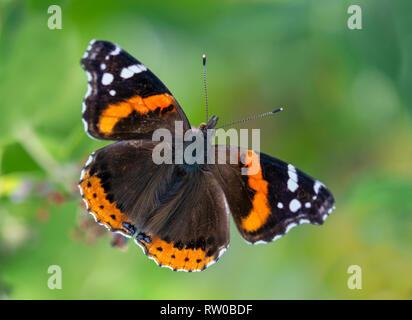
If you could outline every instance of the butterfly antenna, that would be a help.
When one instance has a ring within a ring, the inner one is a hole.
[[[206,56],[204,53],[202,57],[203,65],[203,76],[204,88],[205,96],[206,114],[206,123],[209,119],[208,114],[208,102],[207,93],[206,76]]]
[[[277,113],[278,112],[283,111],[283,108],[281,107],[273,111],[264,113],[259,115],[254,116],[241,120],[226,124],[220,127],[216,128],[217,129],[218,129],[226,127],[235,125],[260,118]]]

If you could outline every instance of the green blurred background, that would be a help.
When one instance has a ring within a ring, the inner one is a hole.
[[[5,299],[375,299],[412,299],[412,33],[412,1],[361,0],[195,1],[22,1],[0,0],[0,298]],[[294,229],[285,237],[269,245],[250,246],[243,241],[232,224],[231,246],[218,263],[202,273],[178,273],[155,266],[132,241],[123,250],[111,245],[113,236],[84,212],[76,185],[81,168],[90,153],[106,144],[87,138],[81,120],[81,105],[88,79],[78,63],[92,38],[116,42],[150,68],[174,93],[194,126],[204,121],[201,56],[205,52],[208,57],[208,87],[210,110],[226,122],[285,106],[285,112],[245,124],[243,128],[261,128],[261,150],[293,164],[324,182],[335,195],[337,208],[323,226],[304,225]],[[363,11],[363,30],[349,30],[347,9],[350,4],[359,4]],[[49,265],[60,265],[63,273],[63,290],[50,290],[47,285]],[[349,265],[361,265],[363,279],[362,290],[350,290],[347,285]],[[62,30],[48,30],[48,6],[59,3],[62,9]]]

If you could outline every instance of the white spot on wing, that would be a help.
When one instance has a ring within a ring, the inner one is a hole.
[[[157,260],[153,257],[151,256],[147,256],[148,258],[152,260],[159,266],[159,264]]]
[[[206,265],[207,268],[212,265],[216,263],[216,260],[213,260]]]
[[[103,85],[108,85],[113,82],[114,76],[112,74],[108,73],[104,73],[102,77],[102,80],[101,81]]]
[[[229,246],[226,247],[221,249],[218,255],[217,259],[218,259],[224,254],[228,247]]]
[[[316,180],[314,186],[314,190],[317,195],[319,192],[320,187],[324,185],[320,182],[321,181]]]
[[[94,156],[95,153],[93,152],[89,157],[86,163],[85,162],[85,166],[86,168],[89,164],[90,166],[90,164],[93,160]]]
[[[267,242],[263,240],[258,240],[260,241],[257,241],[253,243],[250,243],[254,245],[263,244],[267,244]]]
[[[121,52],[121,48],[120,47],[116,45],[116,47],[111,53],[110,51],[110,55],[114,55],[113,56],[117,55]]]
[[[297,190],[298,186],[298,185],[295,181],[290,178],[287,183],[288,188],[291,192],[295,192]]]
[[[293,223],[289,224],[286,228],[285,233],[286,235],[290,230],[298,225],[297,223]]]
[[[85,95],[85,98],[83,99],[87,99],[90,95],[92,90],[91,84],[90,86],[90,82],[89,84],[88,82],[87,91]]]
[[[83,56],[83,58],[87,58],[90,50],[91,50],[92,47],[96,40],[97,39],[92,39],[89,44],[86,51]]]
[[[140,73],[141,71],[141,69],[137,66],[139,65],[132,65],[128,67],[129,70],[134,73]]]
[[[296,174],[296,169],[292,164],[288,164],[288,172],[291,172]]]
[[[336,207],[334,206],[330,208],[327,213],[323,215],[322,220],[325,221],[330,214],[334,211]]]
[[[276,235],[272,240],[272,242],[277,240],[281,238],[283,235]]]
[[[173,271],[173,268],[171,266],[167,265],[163,265],[161,266],[169,269]]]
[[[142,65],[136,65],[138,64],[134,65],[133,65],[129,67],[129,70],[133,72],[134,73],[139,73],[143,71],[146,71],[142,69],[141,66]]]
[[[114,90],[110,90],[109,93],[112,97],[113,96],[116,94],[116,91]]]
[[[82,120],[84,127],[84,129],[87,133],[88,131],[88,124],[83,117]]]
[[[277,206],[280,210],[281,209],[284,207],[282,202],[278,202]]]
[[[123,68],[120,74],[121,77],[125,79],[131,78],[134,74],[133,71],[132,71],[128,68]]]
[[[134,74],[138,74],[138,73],[146,71],[147,69],[144,65],[140,64],[136,64],[128,67],[123,68],[121,72],[120,76],[125,79],[131,78]]]
[[[287,184],[288,188],[291,192],[295,192],[297,190],[298,186],[298,178],[297,174],[296,169],[293,165],[289,164],[288,167],[288,174],[289,178]]]
[[[135,237],[134,241],[142,250],[144,254],[146,254],[145,249],[137,240]]]
[[[92,39],[89,44],[88,46],[88,50],[90,50],[95,42],[96,42],[96,39]]]
[[[90,72],[86,71],[86,73],[88,80],[87,92],[86,93],[84,99],[85,100],[90,96],[92,89],[90,82],[92,81],[92,76]]]
[[[298,211],[301,207],[301,204],[299,200],[295,199],[293,199],[289,204],[289,209],[294,213]]]

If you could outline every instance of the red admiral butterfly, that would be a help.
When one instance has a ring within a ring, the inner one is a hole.
[[[240,160],[246,158],[252,161],[241,161],[237,164],[190,165],[168,164],[156,165],[152,159],[152,151],[156,144],[151,138],[155,129],[164,128],[174,132],[176,121],[182,121],[184,131],[191,130],[188,119],[176,100],[162,82],[144,65],[113,43],[92,40],[81,62],[88,76],[88,89],[83,104],[83,119],[86,131],[92,138],[118,141],[93,153],[82,170],[79,188],[88,210],[95,218],[97,222],[128,237],[135,236],[135,240],[143,249],[146,255],[161,265],[175,270],[192,271],[201,271],[217,261],[229,245],[229,213],[231,212],[239,232],[246,241],[253,244],[271,242],[286,234],[291,228],[302,223],[322,224],[334,208],[334,197],[324,185],[291,165],[265,154],[230,146],[214,146],[216,152],[223,149],[227,156],[234,147]],[[241,170],[249,167],[243,163],[256,163],[259,169],[251,175],[242,175]],[[213,129],[218,119],[213,116],[206,125],[202,125],[200,129]]]

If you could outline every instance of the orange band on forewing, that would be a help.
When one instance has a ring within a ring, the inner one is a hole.
[[[206,252],[201,249],[186,249],[184,248],[180,249],[175,247],[173,242],[167,243],[169,242],[164,241],[157,237],[151,237],[151,243],[138,240],[139,242],[144,248],[147,255],[155,259],[159,265],[168,266],[175,270],[181,270],[192,271],[204,269],[208,264],[217,258],[213,256],[206,257]]]
[[[115,203],[112,203],[106,199],[106,194],[102,186],[99,178],[95,176],[90,176],[87,171],[80,185],[83,195],[84,200],[87,202],[88,208],[95,217],[98,222],[103,224],[113,231],[120,231],[127,235],[131,235],[129,230],[128,230],[123,226],[123,222],[130,223],[132,222],[117,208]]]
[[[154,111],[159,108],[161,110],[175,104],[174,97],[166,93],[164,94],[155,95],[144,98],[137,96],[133,97],[126,101],[115,104],[109,105],[102,113],[99,120],[99,129],[101,133],[108,135],[112,133],[114,127],[120,120],[120,119],[128,117],[133,111],[135,111],[141,114],[146,114],[150,111]]]
[[[131,114],[133,110],[129,101],[113,105],[109,105],[107,109],[104,110],[99,120],[99,129],[101,133],[108,134],[112,133],[114,127],[119,120],[126,117]]]
[[[162,109],[165,108],[169,107],[170,105],[174,104],[174,99],[171,95],[167,94],[162,94],[158,95],[155,95],[144,98],[144,103],[149,110],[152,111],[156,110],[158,108]]]
[[[242,219],[242,228],[249,232],[252,232],[257,230],[264,225],[268,217],[272,213],[268,203],[268,182],[263,178],[262,169],[260,164],[258,155],[254,152],[249,149],[245,161],[247,167],[258,166],[259,170],[256,174],[248,176],[248,181],[249,187],[255,191],[255,194],[252,201],[252,209],[247,217]]]

